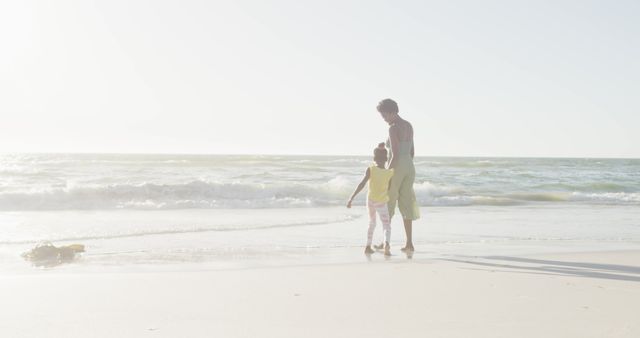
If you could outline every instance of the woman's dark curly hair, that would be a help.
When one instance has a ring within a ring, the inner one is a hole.
[[[378,103],[377,108],[378,112],[383,113],[393,113],[398,114],[399,110],[397,103],[393,100],[388,98],[383,100]]]

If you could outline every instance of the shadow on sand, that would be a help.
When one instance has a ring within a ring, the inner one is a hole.
[[[471,259],[455,259],[443,258],[442,260],[469,264],[493,269],[498,268],[512,269],[522,273],[544,274],[593,278],[626,281],[640,282],[640,267],[623,265],[594,263],[548,260],[505,256],[488,256]]]

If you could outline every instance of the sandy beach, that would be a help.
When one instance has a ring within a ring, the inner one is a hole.
[[[5,337],[360,337],[620,337],[639,337],[640,331],[637,315],[640,309],[640,250],[610,252],[574,253],[500,257],[430,257],[419,252],[411,261],[398,254],[386,261],[378,254],[360,263],[290,266],[219,270],[103,273],[70,273],[55,269],[35,271],[31,273],[0,276],[1,321],[0,336]]]

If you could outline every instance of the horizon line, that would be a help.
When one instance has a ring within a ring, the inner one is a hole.
[[[182,153],[160,152],[68,152],[34,152],[30,151],[24,152],[4,152],[0,151],[0,155],[92,155],[155,155],[178,156],[271,156],[298,157],[302,156],[321,157],[333,157],[337,156],[350,157],[370,157],[370,154],[320,154],[316,153],[308,154],[280,153],[190,153],[186,152]],[[495,158],[528,159],[588,159],[629,160],[638,160],[640,157],[612,157],[590,156],[516,156],[494,155],[417,155],[416,158]]]

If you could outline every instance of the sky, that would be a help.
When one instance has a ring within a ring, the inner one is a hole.
[[[617,157],[640,157],[640,1],[177,1],[142,0],[59,1],[2,1],[0,7],[0,152],[69,152],[366,155],[387,136],[388,128],[375,109],[379,100],[390,97],[398,102],[401,116],[413,124],[417,156]]]

